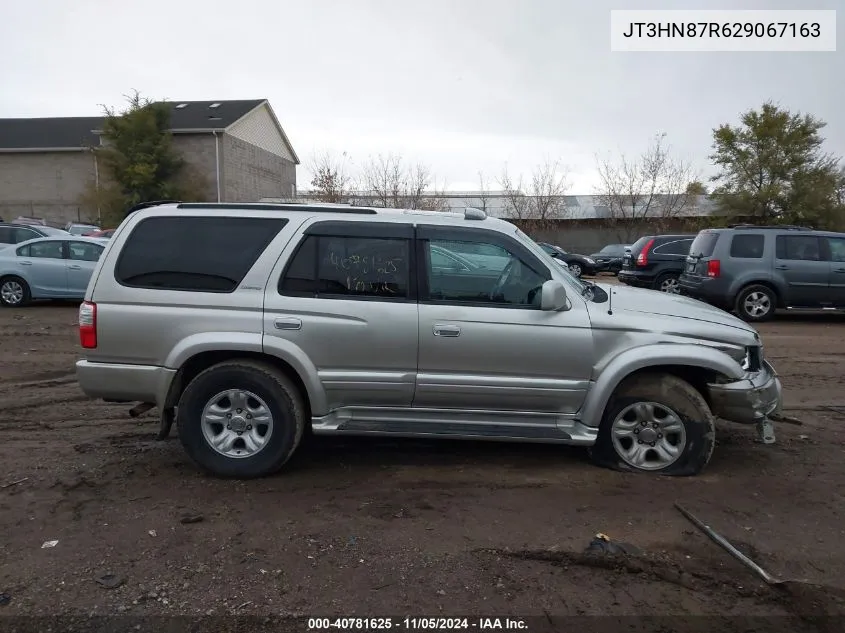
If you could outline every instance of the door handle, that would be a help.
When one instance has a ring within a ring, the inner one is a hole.
[[[284,318],[276,318],[274,322],[274,328],[281,330],[297,330],[301,329],[302,325],[302,321],[298,318],[292,317],[286,317]]]
[[[82,266],[78,265],[71,265],[67,267],[71,270],[80,270]]]
[[[838,268],[840,269],[835,269],[834,272],[839,273],[845,273],[845,268]]]
[[[449,325],[435,324],[433,328],[433,332],[435,336],[450,337],[456,337],[460,336],[461,330],[459,326],[455,325]]]
[[[32,262],[30,261],[23,261],[19,264],[26,266],[31,266],[32,264]]]
[[[788,266],[784,265],[779,265],[775,267],[778,270],[788,270],[789,268]]]

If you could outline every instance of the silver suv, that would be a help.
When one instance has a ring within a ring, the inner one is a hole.
[[[737,225],[731,227],[701,231],[692,243],[679,284],[682,293],[728,310],[734,309],[745,321],[757,322],[772,319],[777,308],[812,309],[845,309],[845,234],[813,230],[805,227],[781,225],[771,226]]]
[[[515,440],[585,445],[599,463],[622,469],[677,475],[697,474],[708,463],[715,443],[714,416],[746,424],[767,424],[781,404],[781,384],[763,354],[758,333],[734,316],[695,300],[625,287],[602,286],[574,278],[515,226],[474,209],[453,213],[363,208],[339,205],[170,203],[131,212],[112,237],[95,270],[78,316],[83,358],[76,363],[80,386],[88,396],[160,408],[163,438],[175,419],[183,448],[200,466],[220,476],[247,478],[275,473],[291,456],[305,433]]]

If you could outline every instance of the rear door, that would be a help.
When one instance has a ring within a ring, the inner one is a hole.
[[[318,381],[325,394],[328,411],[314,413],[321,416],[332,410],[349,407],[410,407],[413,400],[417,367],[418,339],[418,311],[414,270],[413,226],[405,223],[322,220],[309,225],[300,241],[287,246],[265,291],[264,316],[264,350],[284,350],[302,361],[305,374]]]
[[[825,238],[828,244],[830,256],[830,260],[829,297],[834,307],[845,308],[845,236],[842,237],[829,237]]]
[[[49,240],[28,244],[18,248],[18,265],[21,271],[21,276],[29,283],[33,297],[40,298],[65,296],[67,292],[67,276],[66,261],[64,257],[63,240]]]
[[[774,274],[784,280],[787,288],[787,304],[794,307],[820,307],[831,303],[828,296],[831,267],[821,238],[815,235],[805,234],[777,235],[776,240],[776,256],[774,266]]]

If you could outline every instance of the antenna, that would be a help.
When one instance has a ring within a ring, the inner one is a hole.
[[[612,297],[614,293],[613,287],[609,288],[608,297],[608,309],[607,314],[609,315],[613,315],[612,308]]]

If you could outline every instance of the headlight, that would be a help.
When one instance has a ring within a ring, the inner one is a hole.
[[[762,368],[763,355],[762,346],[750,346],[746,348],[745,357],[741,365],[743,370],[751,372],[756,372],[761,370]]]
[[[585,258],[586,263],[593,265],[596,263],[595,260],[594,260],[590,258]]]

